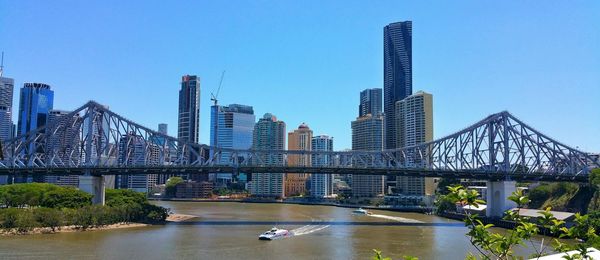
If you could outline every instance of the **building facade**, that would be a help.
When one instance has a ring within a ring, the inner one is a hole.
[[[310,177],[311,196],[318,198],[329,198],[333,197],[334,193],[334,175],[330,174],[313,173]],[[314,136],[311,141],[313,151],[333,151],[333,137],[325,135],[320,135],[318,136]],[[326,166],[334,162],[332,160],[333,158],[329,155],[314,155],[314,153],[311,157],[312,166],[319,167]]]
[[[372,95],[367,99],[362,96],[368,96],[363,93],[376,93],[382,89],[368,89],[362,92],[359,107],[368,107],[371,109],[364,111],[372,113],[364,113],[360,108],[359,115],[356,120],[351,122],[352,134],[352,151],[371,151],[383,149],[384,135],[384,117],[381,111],[381,102],[376,102],[372,97],[377,95]],[[384,195],[384,176],[366,175],[351,175],[351,183],[352,193],[354,197],[375,197]],[[354,162],[360,167],[360,161]]]
[[[416,145],[433,140],[433,98],[431,94],[420,91],[396,103],[396,117],[397,139],[400,147]],[[404,195],[415,195],[419,196],[434,195],[435,189],[434,184],[436,179],[430,178],[401,176],[397,178],[396,193]],[[413,164],[417,164],[424,163],[415,158],[408,158],[409,162]]]
[[[395,103],[412,94],[412,21],[399,22],[392,23],[384,27],[384,104],[385,120],[384,124],[385,128],[385,140],[384,149],[394,149],[398,147],[396,140],[395,121]]]
[[[83,122],[81,118],[78,114],[74,115],[69,119],[65,118],[71,111],[55,110],[50,110],[47,119],[48,127],[47,131],[51,131],[48,136],[46,142],[46,151],[53,151],[54,156],[52,160],[69,165],[78,165],[81,161],[81,136],[80,129]],[[48,175],[44,177],[44,182],[55,184],[61,186],[67,186],[78,187],[79,183],[79,175]]]
[[[23,88],[21,88],[19,107],[18,122],[17,130],[19,135],[36,129],[39,127],[46,125],[46,121],[48,117],[49,111],[53,109],[53,104],[54,94],[49,85],[41,83],[25,83]]]
[[[313,131],[304,122],[295,130],[288,133],[288,150],[295,150],[312,151],[312,143]],[[307,194],[306,184],[310,175],[306,173],[287,173],[285,177],[285,196],[287,197],[303,195]],[[288,155],[288,166],[311,166],[311,156],[307,155]]]
[[[216,147],[248,150],[252,147],[255,118],[253,107],[251,106],[236,104],[231,104],[228,106],[223,106],[215,105],[211,106],[211,116],[210,145]],[[246,183],[247,179],[247,174],[243,173],[234,176],[234,173],[219,173],[209,178],[221,185],[226,185],[235,182]],[[229,152],[223,152],[220,159],[224,162],[231,160]]]
[[[352,129],[352,151],[369,151],[382,150],[383,146],[383,115],[380,114],[376,116],[370,115],[358,118],[351,123]],[[384,176],[380,175],[361,175],[353,174],[351,183],[352,193],[354,197],[375,197],[384,195]],[[355,162],[359,167],[361,162]]]
[[[252,148],[256,150],[285,150],[285,135],[286,131],[284,122],[278,120],[273,114],[267,113],[255,124],[253,135],[253,144]],[[251,176],[250,191],[253,196],[276,197],[284,197],[284,192],[285,188],[284,183],[284,173],[253,173]],[[265,154],[258,158],[253,159],[258,160],[266,165],[283,165],[284,160],[283,155],[269,156]]]
[[[4,141],[13,137],[13,125],[12,116],[13,110],[12,105],[13,101],[14,81],[13,79],[0,76],[0,141]]]
[[[199,116],[200,112],[200,79],[194,75],[186,75],[182,77],[181,87],[179,93],[179,103],[178,126],[178,138],[188,142],[199,143],[199,138],[200,120]]]
[[[120,164],[133,166],[138,165],[150,165],[159,163],[160,149],[156,144],[146,142],[146,141],[142,136],[136,135],[133,133],[129,133],[122,136],[119,141],[118,158]],[[118,175],[116,183],[117,187],[123,189],[128,189],[140,192],[147,193],[157,184],[158,178],[158,174],[131,174],[129,175]],[[149,155],[146,157],[146,151],[149,150]]]
[[[367,89],[360,92],[359,117],[365,116],[369,114],[377,115],[382,113],[382,88],[374,88],[372,89]]]

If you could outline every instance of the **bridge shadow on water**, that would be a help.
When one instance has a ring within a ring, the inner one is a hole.
[[[180,222],[168,222],[167,225],[197,226],[240,226],[263,225],[319,225],[342,226],[401,226],[424,227],[464,227],[464,223],[422,223],[390,222],[375,222],[353,221],[184,221]]]

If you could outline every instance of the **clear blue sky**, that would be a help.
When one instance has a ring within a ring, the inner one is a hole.
[[[92,99],[109,106],[112,110],[149,127],[156,128],[158,123],[168,123],[170,135],[176,135],[179,81],[183,74],[198,74],[201,78],[201,142],[208,142],[210,93],[216,89],[222,69],[227,71],[219,99],[221,104],[237,103],[253,105],[258,118],[268,111],[287,123],[288,132],[304,121],[317,133],[335,136],[335,150],[351,147],[350,123],[357,115],[359,91],[368,88],[383,87],[383,26],[391,22],[413,20],[413,51],[414,91],[423,90],[434,94],[434,126],[436,138],[452,133],[492,113],[507,110],[537,129],[566,144],[593,152],[600,152],[600,1],[315,1],[78,1],[18,1],[0,0],[0,50],[5,51],[5,76],[14,78],[17,88],[25,82],[49,83],[55,91],[55,109],[73,109]]]

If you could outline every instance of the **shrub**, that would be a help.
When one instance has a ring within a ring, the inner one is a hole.
[[[56,209],[46,208],[38,208],[33,210],[33,214],[35,219],[39,224],[40,226],[45,227],[50,227],[53,232],[63,224],[63,219],[62,212]]]

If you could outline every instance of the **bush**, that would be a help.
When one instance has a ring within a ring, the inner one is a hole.
[[[61,211],[56,209],[46,208],[38,208],[33,210],[33,214],[36,221],[40,226],[45,227],[50,227],[53,232],[58,228],[63,225],[63,216]]]
[[[20,210],[15,208],[7,208],[9,209],[4,209],[0,210],[0,227],[6,229],[11,229],[16,227],[16,223],[19,216]]]
[[[30,231],[34,228],[39,226],[39,223],[36,221],[34,216],[32,210],[26,209],[24,210],[20,210],[19,215],[18,213],[18,218],[16,219],[15,226],[16,227],[18,232],[23,233],[29,232]]]

